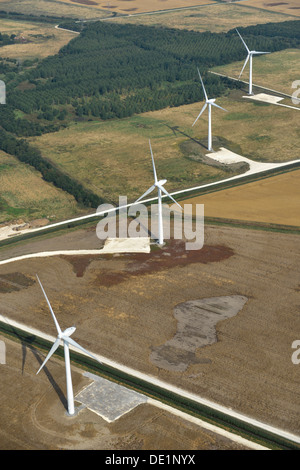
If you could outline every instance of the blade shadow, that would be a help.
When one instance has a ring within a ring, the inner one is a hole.
[[[34,356],[38,362],[39,366],[44,362],[40,352],[31,344],[35,341],[36,337],[35,335],[31,335],[26,338],[26,341],[24,338],[14,327],[11,327],[14,335],[17,337],[21,344],[22,348],[22,375],[24,374],[24,370],[26,361],[27,354],[27,350],[31,351]],[[50,383],[57,394],[63,406],[67,409],[67,400],[64,393],[51,374],[46,365],[45,365],[43,369]]]

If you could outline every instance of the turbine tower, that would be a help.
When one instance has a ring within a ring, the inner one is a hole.
[[[63,341],[66,373],[67,398],[68,406],[68,415],[72,416],[75,414],[73,390],[71,374],[70,358],[69,347],[70,344],[74,346],[97,361],[99,360],[72,339],[70,337],[76,329],[76,327],[70,327],[63,331],[61,329],[56,318],[50,303],[45,292],[43,287],[37,275],[36,276],[46,300],[53,318],[58,334],[57,338],[55,341],[46,358],[36,374],[38,374],[43,367],[60,345],[61,340]]]
[[[226,110],[215,103],[216,99],[208,99],[201,75],[198,68],[197,68],[200,79],[202,86],[205,98],[205,103],[203,107],[198,116],[194,122],[192,126],[193,127],[208,105],[208,151],[213,151],[212,146],[212,133],[211,112],[211,106],[214,106],[223,110],[228,111]]]
[[[252,81],[252,72],[253,68],[252,61],[253,55],[269,54],[268,53],[270,52],[264,52],[258,51],[252,50],[254,51],[250,51],[247,45],[240,34],[238,30],[236,29],[237,32],[245,47],[247,51],[247,56],[239,77],[239,80],[243,72],[245,67],[249,60],[249,88],[248,95],[253,95],[252,86],[253,82]]]
[[[142,199],[156,188],[157,188],[158,192],[158,232],[159,230],[158,239],[158,244],[162,246],[164,242],[163,231],[162,208],[162,192],[166,194],[169,197],[178,205],[181,210],[183,208],[179,205],[173,197],[167,192],[163,186],[167,181],[166,179],[160,180],[158,182],[157,175],[154,160],[150,139],[149,138],[149,143],[152,161],[154,177],[154,184],[139,198],[134,202],[137,203]]]

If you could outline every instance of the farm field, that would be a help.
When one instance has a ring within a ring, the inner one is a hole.
[[[76,323],[77,329],[75,339],[84,347],[107,358],[175,385],[264,422],[299,434],[299,403],[295,399],[299,385],[298,368],[291,360],[292,343],[297,337],[300,325],[295,313],[299,295],[299,281],[297,276],[299,264],[299,236],[228,227],[205,226],[205,246],[200,250],[187,252],[182,241],[171,241],[161,250],[147,254],[104,255],[93,257],[66,256],[27,260],[0,266],[0,302],[3,315],[54,336],[55,327],[35,277],[38,273],[62,328]],[[210,333],[214,339],[210,344],[197,345],[195,331],[203,331],[202,317],[188,310],[189,303],[211,298],[215,303],[224,297],[243,299],[243,306],[231,313],[230,318],[218,320]],[[72,245],[92,247],[97,239],[95,231],[81,229],[73,233]],[[46,366],[53,380],[58,381],[63,375],[63,367],[51,359]],[[46,239],[22,243],[23,254],[34,251],[37,244],[47,250],[49,245]],[[19,255],[20,247],[1,249],[1,258]],[[29,350],[25,362],[26,370],[37,362]],[[47,389],[58,407],[62,404],[49,383]],[[52,238],[53,246],[63,247],[64,235],[56,239]],[[70,236],[65,237],[65,246],[70,248]],[[193,329],[188,326],[189,313],[193,322]],[[185,305],[184,317],[180,312]],[[39,375],[39,381],[44,381],[44,377]]]
[[[153,177],[148,139],[151,139],[158,174],[168,180],[166,188],[171,192],[233,176],[234,172],[226,170],[223,165],[215,166],[205,165],[202,160],[207,154],[207,115],[203,115],[194,127],[191,127],[202,106],[202,102],[189,105],[150,112],[124,119],[99,122],[77,123],[64,130],[28,139],[32,144],[40,149],[44,157],[48,158],[65,172],[77,179],[92,191],[109,201],[118,202],[118,196],[128,196],[128,202],[132,202],[144,192],[152,181]],[[259,104],[243,98],[243,91],[236,91],[216,101],[229,112],[213,110],[213,134],[215,138],[214,149],[221,145],[241,155],[257,161],[270,162],[283,162],[297,159],[295,144],[298,134],[297,126],[291,125],[297,111],[291,109]],[[236,173],[243,171],[236,169]]]
[[[252,6],[258,8],[262,8],[266,10],[278,13],[288,14],[292,14],[296,16],[300,16],[300,8],[298,0],[286,0],[282,2],[281,1],[263,0],[247,0],[247,5]]]
[[[37,15],[59,16],[77,19],[77,18],[94,19],[95,17],[95,9],[82,4],[52,0],[53,1],[45,0],[0,0],[0,9],[9,12],[17,12],[22,14]],[[106,11],[97,10],[97,16],[99,18],[108,16]]]
[[[62,1],[63,3],[85,5],[97,11],[100,10],[105,10],[111,12],[116,12],[122,14],[127,14],[140,13],[178,8],[185,8],[191,6],[198,6],[204,4],[216,3],[214,0],[154,0],[150,3],[146,0],[114,0],[110,2],[98,0],[57,0],[58,2]]]
[[[43,357],[42,353],[32,346],[14,342],[0,335],[0,340],[5,341],[7,361],[6,365],[1,365],[1,379],[0,390],[2,399],[0,404],[1,422],[0,449],[5,450],[17,449],[22,450],[90,450],[117,449],[119,450],[162,449],[242,450],[248,448],[226,438],[200,427],[196,424],[176,416],[149,403],[143,403],[114,422],[109,423],[100,416],[86,408],[76,417],[76,425],[64,412],[65,369],[62,360],[54,359],[45,372],[36,376],[36,371]],[[73,382],[76,393],[93,382],[78,367],[72,367]],[[16,413],[16,419],[11,419],[11,413]],[[56,385],[52,388],[49,380]],[[18,398],[22,393],[22,401]]]
[[[27,59],[42,59],[50,55],[54,55],[76,35],[71,32],[55,29],[53,24],[37,23],[15,21],[1,18],[1,33],[10,35],[13,34],[24,37],[26,42],[4,46],[0,48],[0,57],[2,58],[19,59],[20,62]]]
[[[6,222],[16,219],[21,218],[27,221],[38,218],[46,218],[50,220],[57,220],[66,218],[70,216],[75,216],[83,213],[83,209],[79,207],[74,198],[43,180],[39,172],[28,166],[20,162],[14,157],[5,153],[0,150],[0,185],[1,189],[0,200],[1,211],[0,212],[0,223]]]
[[[291,10],[289,15],[256,8],[248,7],[248,1],[240,3],[229,3],[227,4],[221,3],[209,5],[204,5],[200,8],[196,10],[192,9],[184,11],[172,12],[165,14],[158,14],[121,18],[115,18],[111,21],[122,23],[142,24],[152,26],[160,26],[197,31],[226,32],[238,26],[248,26],[262,23],[288,21],[296,19]]]
[[[253,63],[253,83],[271,89],[290,95],[300,87],[296,84],[296,88],[291,87],[295,81],[300,80],[299,70],[300,50],[298,49],[286,49],[288,50],[274,52],[271,54],[254,58]],[[244,61],[238,61],[228,65],[215,67],[212,70],[238,79],[244,63]],[[246,67],[240,79],[249,82],[249,66]],[[289,98],[284,101],[280,102],[297,107],[297,104],[293,104]],[[262,90],[257,90],[258,94]]]
[[[186,199],[180,204],[204,204],[205,217],[221,218],[252,222],[261,222],[269,224],[275,224],[295,226],[300,227],[300,217],[299,210],[300,190],[299,183],[300,171],[296,170],[291,172],[276,176],[271,177],[252,183],[216,192],[193,198]]]

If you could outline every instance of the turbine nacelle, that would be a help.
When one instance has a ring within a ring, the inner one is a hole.
[[[236,29],[237,32],[247,51],[247,56],[239,76],[239,80],[250,58],[250,62],[249,81],[249,93],[251,96],[252,92],[252,59],[254,55],[256,55],[269,54],[270,52],[257,51],[255,50],[250,51],[247,45],[240,34],[238,30]]]
[[[63,336],[68,337],[69,337],[75,332],[76,328],[77,327],[73,326],[71,327],[70,327],[64,330],[60,336],[62,338]]]
[[[154,184],[140,197],[135,201],[135,205],[137,203],[154,190],[157,189],[158,191],[158,220],[159,232],[158,239],[159,245],[163,245],[163,232],[162,209],[162,192],[168,197],[182,210],[182,206],[167,192],[163,185],[168,181],[165,179],[158,180],[155,165],[150,139],[149,142],[150,150],[151,154],[152,162],[154,177]]]
[[[155,184],[156,187],[159,187],[164,185],[167,181],[167,179],[163,179],[161,180],[156,183]]]

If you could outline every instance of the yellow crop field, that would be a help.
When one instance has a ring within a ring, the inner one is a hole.
[[[231,219],[236,220],[295,226],[300,227],[300,214],[299,210],[300,192],[299,177],[300,179],[300,170],[297,170],[286,173],[243,185],[184,200],[181,204],[204,204],[205,217],[211,217]]]
[[[122,23],[142,24],[152,26],[163,26],[173,28],[191,30],[202,32],[204,31],[219,32],[226,32],[238,26],[243,26],[243,27],[271,22],[278,22],[290,20],[295,20],[294,16],[286,14],[280,14],[269,10],[265,10],[248,7],[248,1],[241,3],[221,3],[201,6],[199,9],[189,9],[182,11],[170,11],[166,14],[156,14],[114,18],[112,21]]]
[[[215,3],[213,0],[154,0],[150,2],[146,0],[82,0],[57,0],[66,3],[86,6],[91,8],[127,14],[166,10],[178,8],[184,8],[194,6],[199,6],[199,5]]]
[[[258,8],[262,8],[274,12],[278,13],[291,14],[296,16],[300,16],[300,9],[299,0],[286,0],[282,1],[274,0],[248,0],[246,5],[252,6]]]

